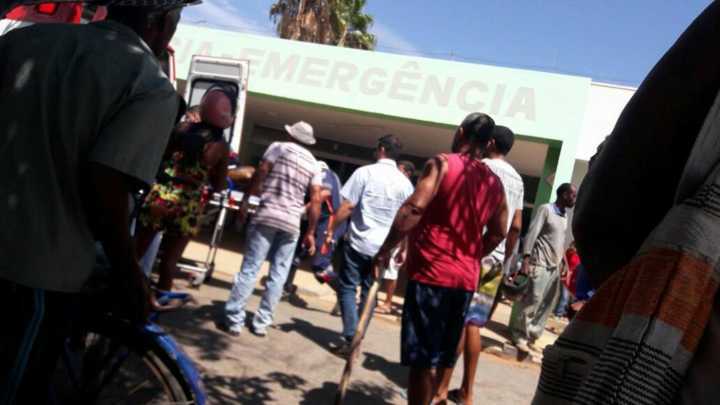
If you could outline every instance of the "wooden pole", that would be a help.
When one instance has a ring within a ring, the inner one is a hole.
[[[356,332],[351,343],[351,350],[346,362],[335,399],[335,405],[343,405],[353,366],[360,351],[360,347],[373,312],[380,284],[380,280],[375,280],[372,285],[368,293],[366,301],[363,308]]]

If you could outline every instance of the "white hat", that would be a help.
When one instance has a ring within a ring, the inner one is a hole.
[[[291,126],[285,124],[285,129],[288,133],[291,136],[297,141],[307,145],[314,145],[316,142],[316,140],[313,133],[313,129],[311,125],[303,121],[299,121]]]

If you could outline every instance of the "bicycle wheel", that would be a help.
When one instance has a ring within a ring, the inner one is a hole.
[[[53,393],[60,403],[129,404],[195,404],[192,392],[176,364],[151,336],[147,335],[120,321],[107,320],[96,324],[76,333],[67,342],[56,375]]]

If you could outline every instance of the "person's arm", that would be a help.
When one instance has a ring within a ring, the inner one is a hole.
[[[522,209],[516,210],[513,216],[511,224],[506,237],[505,244],[505,255],[504,262],[507,263],[511,258],[518,241],[522,228]]]
[[[227,177],[228,171],[229,151],[227,145],[220,142],[212,142],[207,148],[205,152],[206,160],[212,163],[209,175],[209,182],[214,191],[219,192],[227,188]]]
[[[250,184],[243,196],[243,199],[239,206],[238,216],[240,221],[243,222],[247,216],[249,205],[250,196],[259,196],[262,191],[262,186],[268,174],[272,171],[273,163],[263,159],[253,174]]]
[[[246,192],[244,194],[243,200],[240,206],[240,212],[241,218],[244,218],[247,213],[249,200],[251,196],[255,196],[259,197],[262,192],[262,187],[266,178],[272,170],[275,163],[280,156],[286,153],[281,143],[276,142],[270,145],[264,154],[258,167],[253,174],[252,178]]]
[[[321,213],[322,195],[322,187],[319,185],[311,185],[310,190],[310,201],[308,204],[307,212],[308,224],[305,235],[303,239],[303,244],[307,250],[309,255],[311,256],[315,254],[316,248],[315,234]]]
[[[93,223],[93,229],[112,265],[112,292],[118,296],[114,301],[120,306],[119,310],[126,313],[130,320],[141,323],[146,320],[149,303],[148,287],[135,256],[129,232],[128,192],[138,188],[132,183],[150,185],[156,175],[179,111],[179,98],[168,83],[154,88],[125,100],[125,104],[110,116],[99,130],[89,153],[84,178],[84,191],[83,198],[89,220]]]
[[[377,279],[380,267],[387,267],[389,262],[392,249],[405,238],[418,225],[424,214],[427,208],[437,194],[438,188],[447,169],[447,164],[445,158],[441,156],[437,156],[427,162],[423,173],[418,181],[417,185],[414,192],[401,206],[396,215],[388,235],[380,249],[375,257],[373,270]]]
[[[96,163],[89,163],[89,188],[85,198],[88,211],[88,219],[93,229],[95,237],[101,244],[113,270],[111,274],[113,290],[128,295],[124,303],[128,308],[116,308],[124,313],[135,323],[142,323],[146,320],[150,310],[149,289],[146,278],[139,265],[130,233],[130,227],[129,194],[135,190],[131,185],[131,180],[126,175],[106,166]]]
[[[504,195],[503,196],[495,212],[486,225],[486,230],[482,237],[483,249],[482,255],[479,257],[485,257],[492,253],[499,244],[506,238],[507,232],[508,210],[506,201]]]
[[[523,244],[522,255],[523,259],[522,263],[521,272],[529,275],[530,257],[533,249],[539,235],[547,219],[547,206],[542,206],[537,212],[530,225]]]
[[[335,230],[347,221],[351,216],[355,207],[359,202],[363,192],[367,178],[366,168],[362,167],[355,171],[342,188],[340,194],[341,194],[342,202],[335,212],[335,217],[333,222],[326,232],[326,238],[325,243],[330,244],[332,243]]]

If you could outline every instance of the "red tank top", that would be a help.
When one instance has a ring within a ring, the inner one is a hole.
[[[439,187],[437,194],[428,207],[419,224],[410,235],[410,247],[408,251],[407,266],[410,279],[423,283],[444,287],[472,291],[476,289],[481,267],[482,237],[485,226],[498,209],[504,197],[504,190],[500,179],[483,163],[466,155],[452,154],[447,156],[448,170]]]

